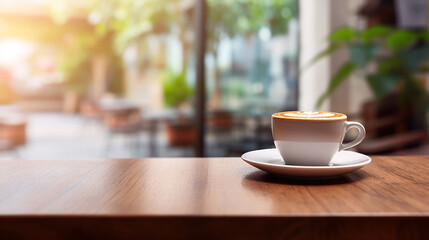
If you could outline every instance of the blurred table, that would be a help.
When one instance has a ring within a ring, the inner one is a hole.
[[[139,123],[141,119],[140,114],[140,106],[134,103],[128,101],[124,99],[106,99],[98,103],[98,107],[100,110],[104,119],[104,124],[110,128],[114,128],[131,125],[135,125]],[[134,132],[138,130],[136,129],[135,131],[133,127]]]
[[[59,159],[54,161],[30,160],[0,160],[0,235],[4,239],[25,238],[38,239],[65,238],[76,239],[84,237],[139,239],[144,235],[149,239],[288,239],[292,237],[310,239],[424,239],[429,233],[429,157],[373,157],[373,162],[364,168],[336,179],[314,180],[300,180],[275,178],[248,165],[238,158],[164,158],[68,161]]]
[[[140,106],[137,104],[129,101],[125,99],[119,99],[113,98],[115,99],[106,99],[102,100],[97,103],[99,108],[103,111],[108,112],[115,112],[132,111],[136,109],[140,109]]]
[[[0,116],[0,140],[8,141],[14,145],[17,146],[24,145],[27,141],[27,136],[26,132],[27,126],[27,121],[25,117],[20,115],[16,115],[10,114],[10,116]]]

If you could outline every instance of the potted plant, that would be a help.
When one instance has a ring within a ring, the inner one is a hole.
[[[169,141],[169,144],[173,146],[188,145],[195,143],[196,139],[196,129],[193,123],[186,117],[185,112],[187,105],[188,101],[193,93],[193,89],[189,85],[186,80],[184,72],[178,73],[174,73],[172,70],[168,69],[163,72],[162,77],[162,86],[165,105],[168,107],[177,109],[176,119],[175,119],[167,124],[167,137]]]
[[[353,28],[347,27],[340,28],[329,35],[329,44],[327,48],[314,57],[304,69],[308,67],[322,58],[331,54],[341,49],[347,49],[349,52],[349,60],[343,64],[333,76],[326,91],[319,99],[316,107],[320,107],[324,100],[330,96],[340,84],[346,80],[349,75],[357,71],[360,71],[373,93],[376,101],[380,102],[387,97],[392,95],[397,96],[396,98],[401,112],[406,116],[413,118],[410,122],[413,122],[414,128],[427,129],[427,112],[429,104],[429,95],[423,85],[421,76],[429,71],[429,31],[423,31],[417,32],[398,29],[394,29],[384,26],[374,26],[362,31],[357,31]]]

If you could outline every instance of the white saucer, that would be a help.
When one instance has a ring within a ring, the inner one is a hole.
[[[334,157],[331,163],[331,166],[310,166],[288,165],[285,164],[280,154],[276,148],[267,149],[251,151],[244,154],[241,157],[244,161],[255,167],[272,174],[284,176],[306,178],[316,178],[333,177],[354,171],[370,163],[372,159],[366,155],[349,151],[342,151],[337,153]]]

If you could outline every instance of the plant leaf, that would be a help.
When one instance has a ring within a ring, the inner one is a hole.
[[[328,39],[329,39],[330,42],[349,42],[356,36],[356,32],[353,28],[347,27],[341,27],[330,34]]]
[[[411,71],[415,71],[425,62],[429,59],[429,47],[424,46],[426,47],[422,47],[410,49],[402,52],[401,53],[400,55],[403,60],[405,66]]]
[[[322,104],[326,99],[326,98],[330,96],[333,92],[354,70],[355,69],[355,65],[350,62],[345,62],[340,68],[332,78],[329,84],[328,88],[322,96],[320,96],[316,104],[316,108],[320,108]]]
[[[421,32],[419,36],[423,39],[426,41],[424,42],[429,42],[429,32],[428,31],[424,31],[422,34]]]
[[[189,85],[186,80],[186,76],[183,72],[179,73],[174,73],[171,69],[167,69],[163,71],[162,78],[162,85],[165,104],[170,107],[178,106],[182,103],[186,102],[190,97],[193,91],[193,90]]]
[[[386,72],[396,71],[397,69],[402,67],[403,63],[402,59],[400,57],[394,56],[390,56],[392,57],[383,58],[379,58],[378,63],[378,71],[381,73],[388,73]]]
[[[383,26],[373,26],[359,33],[359,37],[363,40],[367,42],[371,41],[376,38],[384,36],[385,36],[392,31],[391,30],[389,27]]]
[[[366,66],[373,58],[378,51],[378,46],[374,44],[352,44],[349,49],[350,55],[350,59],[353,64],[357,66],[362,67]]]
[[[415,34],[411,32],[402,30],[394,31],[391,35],[390,34],[386,40],[386,44],[391,50],[395,51],[399,51],[409,46],[416,41],[418,36]]]
[[[425,65],[421,66],[416,70],[420,73],[428,73],[429,71],[429,66]]]
[[[395,87],[400,79],[401,76],[394,74],[379,74],[378,73],[367,76],[367,81],[373,92],[376,98],[379,100],[381,99],[389,93],[394,90]]]
[[[402,106],[410,106],[410,104],[422,111],[421,113],[425,113],[429,108],[429,95],[426,90],[425,88],[418,79],[414,78],[411,78],[404,81],[403,89],[400,93],[400,102]],[[424,121],[423,124],[427,124],[427,121]],[[425,116],[425,114],[420,114],[421,116]]]

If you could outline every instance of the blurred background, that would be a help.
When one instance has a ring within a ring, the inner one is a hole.
[[[215,156],[239,156],[246,151],[273,147],[270,122],[272,114],[278,111],[319,109],[346,113],[350,119],[362,122],[368,130],[368,138],[355,150],[369,154],[429,154],[427,122],[429,85],[426,74],[429,68],[428,4],[426,0],[401,0],[353,1],[328,0],[312,1],[283,0],[76,0],[0,0],[0,157],[31,159],[88,159],[111,158]],[[198,63],[204,63],[204,77],[198,78]],[[197,102],[205,105],[203,115],[198,113]],[[198,34],[198,24],[205,26],[206,34]],[[197,47],[203,45],[205,54],[197,55]],[[197,81],[204,81],[205,89],[198,89]],[[205,99],[195,98],[197,92],[205,93]],[[197,144],[200,135],[205,144]],[[197,129],[203,121],[204,131]],[[351,132],[346,137],[352,139],[355,133]]]

